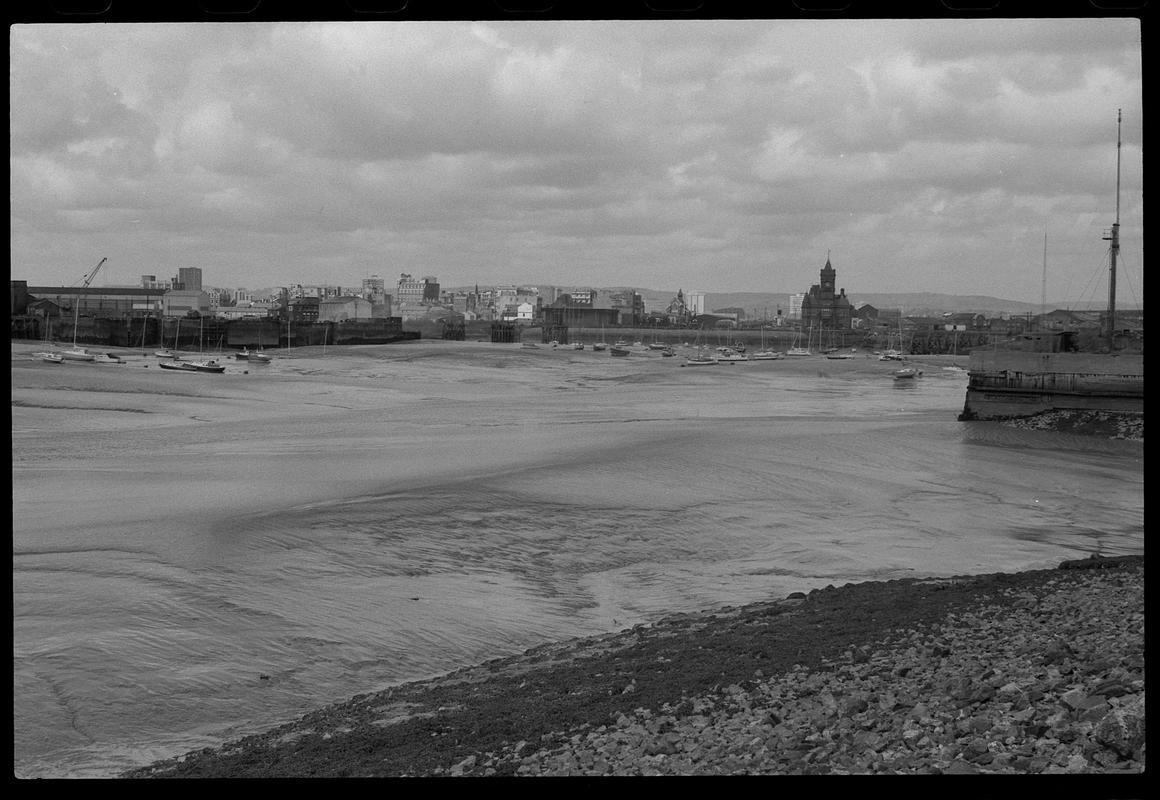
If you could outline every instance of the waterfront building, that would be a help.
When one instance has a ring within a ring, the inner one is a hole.
[[[290,298],[287,304],[289,320],[296,322],[313,323],[318,321],[321,299],[316,296],[302,296]]]
[[[173,280],[173,289],[180,289],[188,291],[202,291],[202,270],[199,268],[190,268],[179,268],[177,276]]]
[[[439,301],[440,292],[438,280],[432,276],[426,276],[420,279],[416,279],[410,274],[402,272],[397,284],[397,302],[402,305],[421,305],[427,303],[435,303]]]
[[[827,261],[821,270],[819,283],[813,285],[802,300],[801,317],[803,326],[819,330],[847,330],[851,328],[852,307],[843,287],[836,295],[835,290],[836,272],[827,256]]]
[[[687,309],[690,315],[701,315],[706,313],[706,293],[702,291],[690,291],[686,296]]]
[[[375,273],[369,277],[362,280],[361,296],[370,302],[375,305],[382,305],[386,296],[385,285],[385,280]]]
[[[789,314],[789,318],[796,320],[801,319],[801,310],[805,297],[804,293],[790,294]]]
[[[322,299],[317,312],[317,321],[324,322],[340,322],[351,320],[372,319],[374,310],[374,304],[366,298],[351,295]]]
[[[24,314],[28,304],[46,300],[50,305],[39,306],[42,310],[55,307],[65,315],[72,315],[79,312],[80,316],[118,319],[156,314],[162,309],[165,290],[133,287],[70,287],[28,286],[26,281],[11,281],[12,293],[12,316]],[[208,295],[205,305],[208,311]]]
[[[200,290],[171,289],[162,296],[162,315],[168,317],[182,317],[187,316],[192,312],[196,312],[200,316],[209,316],[211,308],[209,295],[205,292]]]

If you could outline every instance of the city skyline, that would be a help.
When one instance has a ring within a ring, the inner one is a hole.
[[[1118,304],[1142,305],[1142,99],[1140,25],[1134,19],[698,21],[17,25],[10,27],[11,271],[31,285],[73,285],[103,257],[109,258],[96,285],[126,285],[196,266],[217,286],[356,285],[375,273],[391,284],[400,273],[438,276],[441,286],[515,284],[786,293],[807,292],[828,255],[849,292],[987,295],[1028,302],[1106,301],[1106,231],[1116,219],[1116,111],[1123,109]]]

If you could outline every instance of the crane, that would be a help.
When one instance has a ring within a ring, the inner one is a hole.
[[[107,258],[102,258],[100,262],[88,273],[86,275],[83,280],[82,290],[88,288],[103,264],[107,261]]]
[[[73,347],[71,351],[67,351],[71,357],[82,357],[86,360],[93,360],[92,355],[77,347],[77,332],[79,321],[79,313],[80,301],[83,297],[84,290],[88,288],[103,264],[107,261],[107,258],[102,258],[100,262],[84,277],[83,284],[81,288],[81,294],[74,303]]]

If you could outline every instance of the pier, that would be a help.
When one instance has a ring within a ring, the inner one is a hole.
[[[1018,351],[975,351],[970,354],[969,381],[961,420],[990,420],[1026,417],[1047,411],[1066,409],[1142,413],[1144,395],[1143,356],[1130,354],[1049,353]]]

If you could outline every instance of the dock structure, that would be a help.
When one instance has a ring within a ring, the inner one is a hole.
[[[960,420],[993,420],[1026,417],[1052,410],[1085,410],[1142,413],[1144,395],[1143,356],[1127,354],[1054,353],[996,350],[971,352],[966,400]]]

